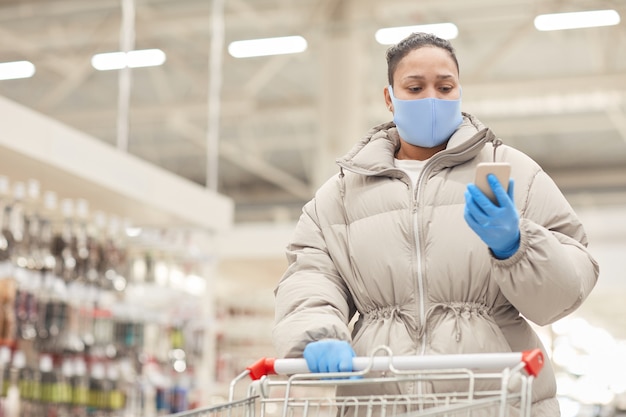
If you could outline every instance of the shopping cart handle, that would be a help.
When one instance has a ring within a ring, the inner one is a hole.
[[[353,358],[353,371],[369,370],[376,371],[398,370],[402,371],[421,370],[454,369],[467,368],[471,369],[490,370],[509,368],[523,363],[526,371],[529,375],[537,376],[543,367],[544,361],[543,352],[539,349],[520,352],[433,355],[417,356],[385,356],[357,357]],[[268,358],[262,358],[246,368],[252,380],[257,380],[264,376],[273,374],[282,375],[290,375],[310,372],[305,359],[295,358],[280,359]]]

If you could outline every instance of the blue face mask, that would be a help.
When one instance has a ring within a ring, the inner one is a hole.
[[[388,86],[394,110],[394,119],[400,138],[413,145],[425,148],[432,148],[440,145],[447,141],[462,122],[461,107],[461,99],[455,100],[448,100],[432,98],[405,100],[395,98],[392,87]]]

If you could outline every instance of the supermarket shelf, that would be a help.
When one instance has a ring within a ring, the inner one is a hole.
[[[42,190],[56,191],[60,198],[82,198],[88,201],[92,210],[99,210],[131,220],[136,226],[200,227],[217,232],[230,229],[233,223],[234,203],[228,198],[122,151],[46,116],[0,96],[0,111],[3,121],[0,133],[0,175],[7,175],[14,181],[23,181],[33,178],[40,181]]]

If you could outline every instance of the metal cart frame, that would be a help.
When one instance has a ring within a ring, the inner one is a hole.
[[[393,356],[387,347],[380,347],[369,357],[353,358],[353,373],[310,373],[304,359],[283,359],[261,358],[230,382],[229,403],[175,414],[169,417],[395,417],[458,416],[505,417],[512,416],[531,417],[532,383],[543,367],[544,357],[540,349],[516,353],[470,354],[419,356]],[[384,384],[411,384],[414,388],[410,394],[393,395],[387,394],[353,394],[360,390],[372,392]],[[253,381],[248,387],[246,398],[237,400],[235,396],[236,387],[249,376]],[[345,390],[353,392],[346,395]]]

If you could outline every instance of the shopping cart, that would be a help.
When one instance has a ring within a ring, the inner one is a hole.
[[[380,347],[369,357],[353,358],[353,373],[310,373],[304,359],[261,359],[249,367],[230,383],[229,403],[175,414],[169,417],[345,417],[473,416],[513,416],[530,417],[532,382],[542,368],[544,358],[540,349],[514,353],[434,355],[428,356],[393,356],[387,347]],[[248,385],[246,398],[235,400],[236,386],[249,377],[254,381]],[[379,394],[384,386],[398,389],[398,394]]]

